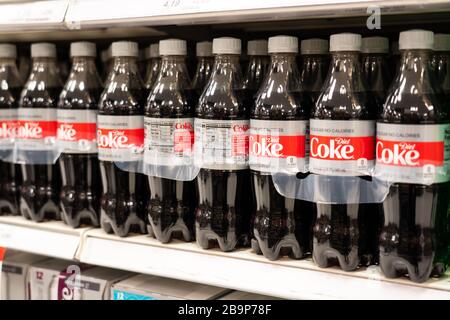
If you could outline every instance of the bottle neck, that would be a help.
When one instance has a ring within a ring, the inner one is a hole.
[[[40,57],[32,59],[32,65],[30,75],[27,82],[35,82],[33,81],[45,82],[45,87],[62,87],[62,84],[60,76],[56,58],[50,57]]]
[[[347,52],[333,52],[332,55],[332,59],[331,61],[333,68],[334,71],[343,72],[355,72],[357,68],[358,69],[360,68],[359,53],[360,52],[349,51]]]
[[[396,81],[403,81],[405,78],[411,81],[423,84],[427,84],[428,88],[431,80],[430,75],[430,58],[431,50],[402,50],[401,52],[400,69]]]
[[[132,73],[139,74],[137,63],[137,58],[135,57],[114,57],[112,62],[113,68],[112,66],[112,71],[116,73]]]
[[[16,60],[13,58],[0,58],[0,90],[4,90],[11,87],[17,88],[21,86],[22,83],[18,69],[16,64]]]
[[[96,66],[94,57],[73,57],[72,65],[68,80],[70,81],[73,80],[83,81],[86,84],[87,88],[101,88],[101,82],[100,77],[97,71],[97,67]]]
[[[366,88],[362,79],[362,73],[361,64],[359,58],[359,52],[353,51],[348,51],[346,52],[333,52],[332,57],[330,71],[325,82],[330,90],[339,91],[343,88],[348,92],[365,92]]]
[[[242,73],[239,61],[239,55],[220,54],[215,56],[214,61],[213,71],[211,75],[210,81],[217,81],[217,80],[229,82],[229,85],[226,87],[230,87],[234,89],[242,89]]]

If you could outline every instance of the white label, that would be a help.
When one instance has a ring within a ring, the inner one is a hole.
[[[96,127],[97,115],[96,110],[73,110],[57,109],[57,140],[58,146],[62,148],[64,152],[77,153],[97,153],[97,143],[96,139],[97,131]]]
[[[107,115],[98,115],[97,120],[97,139],[99,160],[106,161],[131,162],[142,160],[142,156],[144,147],[144,125],[143,116],[136,115],[130,116],[123,116],[119,115],[115,116]]]
[[[308,157],[309,147],[308,142],[309,120],[289,120],[285,121],[265,120],[258,120],[250,119],[249,155],[250,169],[265,172],[287,172],[292,173],[303,172],[307,172]]]
[[[198,167],[209,169],[226,170],[237,170],[248,169],[248,152],[249,130],[249,120],[215,120],[195,118],[195,162]]]
[[[52,149],[55,147],[57,122],[56,120],[57,114],[57,110],[54,108],[18,108],[18,121],[17,144],[19,149],[24,150],[29,150],[40,151]]]
[[[347,176],[370,175],[375,163],[375,121],[369,120],[326,120],[310,119],[310,171],[317,174],[337,176]]]
[[[383,179],[395,182],[425,184],[439,183],[449,181],[450,177],[449,167],[450,157],[450,124],[410,125],[378,123],[377,128],[376,157],[376,174]]]
[[[161,166],[186,165],[192,164],[194,135],[194,118],[158,118],[144,117],[145,133],[145,141],[144,162],[148,164]]]

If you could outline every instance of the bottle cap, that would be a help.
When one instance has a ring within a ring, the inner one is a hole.
[[[399,47],[399,43],[398,41],[394,41],[393,43],[392,41],[391,49],[392,55],[400,55]]]
[[[220,37],[222,38],[217,38],[213,39],[213,54],[233,54],[240,55],[241,53],[241,40],[236,38],[228,37]]]
[[[338,34],[334,34],[330,36],[330,52],[337,51],[361,51],[361,35],[352,33],[342,33]]]
[[[186,55],[187,53],[186,42],[185,40],[173,39],[167,39],[165,40],[161,40],[159,43],[159,53],[161,56],[166,55]]]
[[[302,55],[315,54],[328,54],[329,50],[329,45],[327,40],[326,40],[314,38],[312,39],[301,40],[301,53]]]
[[[15,45],[11,44],[0,44],[0,58],[11,58],[16,59],[17,57],[17,50]]]
[[[422,30],[411,30],[407,31],[400,32],[399,41],[399,50],[418,49],[433,49],[434,38],[434,34],[432,31]]]
[[[268,52],[271,53],[298,53],[298,39],[297,37],[289,36],[276,36],[274,37],[270,37],[268,43]]]
[[[152,44],[145,49],[145,57],[147,60],[152,58],[156,58],[159,57],[159,44],[157,43],[153,43],[155,44]]]
[[[389,51],[389,42],[388,38],[384,37],[364,37],[366,38],[362,38],[362,42],[361,51],[365,53],[388,53]]]
[[[54,44],[50,43],[35,43],[31,45],[31,56],[32,58],[43,57],[56,58],[57,54],[56,53],[56,47]]]
[[[92,57],[96,57],[96,46],[94,43],[90,42],[72,42],[70,46],[70,55],[71,57],[80,56]]]
[[[435,34],[434,37],[434,51],[450,51],[450,34]]]
[[[263,56],[268,54],[268,44],[267,40],[252,40],[247,42],[247,55],[252,56]]]
[[[204,42],[197,42],[196,45],[196,56],[199,57],[209,57],[213,55],[212,52],[212,42],[206,41],[202,41]]]
[[[138,45],[136,42],[126,41],[119,41],[117,42],[113,42],[111,46],[111,56],[114,57],[138,57]]]

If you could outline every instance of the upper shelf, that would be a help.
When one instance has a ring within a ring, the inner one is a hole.
[[[244,1],[232,0],[227,1],[217,0],[155,0],[151,1],[141,0],[88,0],[57,0],[23,1],[14,1],[0,2],[0,32],[5,33],[9,32],[34,31],[53,29],[85,29],[115,27],[144,26],[156,26],[188,24],[210,24],[244,22],[272,21],[337,17],[366,16],[368,7],[372,5],[379,6],[383,14],[404,14],[434,12],[450,12],[450,0],[387,0],[383,1],[369,0],[362,1],[358,0],[251,0]]]

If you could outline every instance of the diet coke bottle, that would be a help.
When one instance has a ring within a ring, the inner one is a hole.
[[[371,173],[375,161],[375,106],[366,91],[362,76],[359,54],[361,47],[361,35],[345,33],[332,35],[330,39],[330,50],[332,57],[329,73],[317,102],[313,109],[310,124],[310,171],[318,176],[319,192],[333,192],[332,188],[345,185],[345,199],[340,199],[341,203],[336,204],[316,202],[317,216],[313,233],[313,258],[320,267],[326,267],[337,263],[342,269],[347,271],[356,269],[360,263],[369,264],[376,254],[370,250],[372,243],[376,243],[378,225],[373,223],[373,210],[366,210],[366,206],[359,203],[359,197],[353,202],[355,195],[359,195],[360,184],[363,178]]]
[[[434,39],[434,52],[432,58],[431,63],[433,70],[432,70],[439,86],[442,91],[446,103],[450,103],[450,38],[450,34],[435,34]]]
[[[9,44],[0,44],[0,82],[4,84],[0,88],[0,153],[2,157],[7,158],[12,155],[14,138],[17,132],[17,114],[18,100],[22,85],[22,81],[16,63],[17,54],[15,45]],[[0,215],[19,215],[19,205],[21,174],[19,165],[13,163],[0,160]]]
[[[413,282],[425,282],[431,274],[442,275],[449,260],[447,248],[450,239],[447,212],[449,194],[450,124],[449,110],[442,105],[436,94],[436,84],[430,68],[430,57],[433,46],[433,32],[422,30],[412,30],[400,33],[399,43],[401,52],[401,67],[389,91],[380,119],[377,124],[376,165],[377,173],[383,178],[393,183],[384,202],[384,224],[380,240],[380,266],[384,274],[390,279],[407,273]]]
[[[149,152],[151,157],[153,152],[159,155],[149,163],[159,166],[163,170],[171,170],[170,166],[173,165],[173,171],[177,168],[175,161],[182,164],[191,160],[190,154],[192,150],[194,138],[194,115],[195,105],[197,101],[190,86],[190,81],[185,61],[186,57],[186,41],[174,39],[160,41],[161,68],[154,85],[150,93],[145,110],[145,137],[147,149],[145,155]],[[174,235],[179,234],[186,242],[194,239],[194,219],[196,202],[194,181],[180,181],[164,178],[149,176],[150,198],[148,209],[148,216],[151,227],[148,232],[154,235],[161,243],[169,242]]]
[[[18,113],[19,126],[18,131],[18,139],[26,142],[31,149],[36,149],[36,146],[43,145],[56,138],[57,128],[57,104],[62,85],[58,70],[56,58],[56,48],[54,44],[46,43],[31,44],[32,67],[31,72],[21,94]],[[59,207],[60,179],[59,167],[55,164],[32,164],[33,156],[38,154],[39,150],[32,150],[28,164],[21,164],[23,181],[21,188],[20,209],[21,213],[25,218],[40,222],[46,219],[60,219]]]
[[[223,251],[233,250],[237,244],[248,245],[250,216],[249,207],[250,189],[250,180],[248,158],[248,139],[249,129],[248,106],[244,104],[244,96],[242,88],[242,77],[239,62],[239,57],[241,53],[241,40],[233,38],[225,37],[213,39],[213,52],[215,59],[212,75],[200,99],[196,110],[195,127],[195,160],[201,169],[197,178],[199,197],[196,215],[196,233],[197,243],[204,249],[208,248],[211,240],[216,240]]]
[[[287,173],[307,172],[307,162],[308,158],[307,139],[309,117],[311,105],[302,98],[299,73],[296,62],[296,55],[298,51],[298,41],[297,37],[282,36],[270,37],[268,50],[271,56],[269,71],[256,98],[256,104],[251,113],[249,147],[252,184],[256,199],[256,212],[253,225],[255,240],[252,240],[252,248],[258,252],[262,252],[267,259],[276,260],[280,255],[287,254],[294,258],[302,258],[311,250],[310,244],[313,214],[313,203],[284,197],[276,190],[271,173],[280,171]]]
[[[146,233],[146,205],[148,197],[148,186],[145,175],[136,172],[141,161],[144,142],[144,123],[143,119],[145,100],[144,84],[139,74],[137,65],[138,45],[134,42],[121,41],[112,43],[113,66],[109,75],[99,102],[99,113],[97,119],[97,137],[103,192],[101,200],[101,226],[108,233],[114,232],[118,236],[126,236],[130,232]],[[119,164],[125,166],[126,171],[119,168]]]
[[[76,42],[71,44],[70,53],[72,60],[72,67],[68,78],[59,98],[57,117],[58,123],[58,132],[57,138],[59,146],[64,148],[59,160],[61,175],[61,215],[64,222],[73,227],[77,227],[81,224],[87,224],[99,227],[101,187],[100,169],[97,155],[96,126],[98,103],[102,88],[102,84],[95,65],[96,49],[95,44],[88,42]]]

